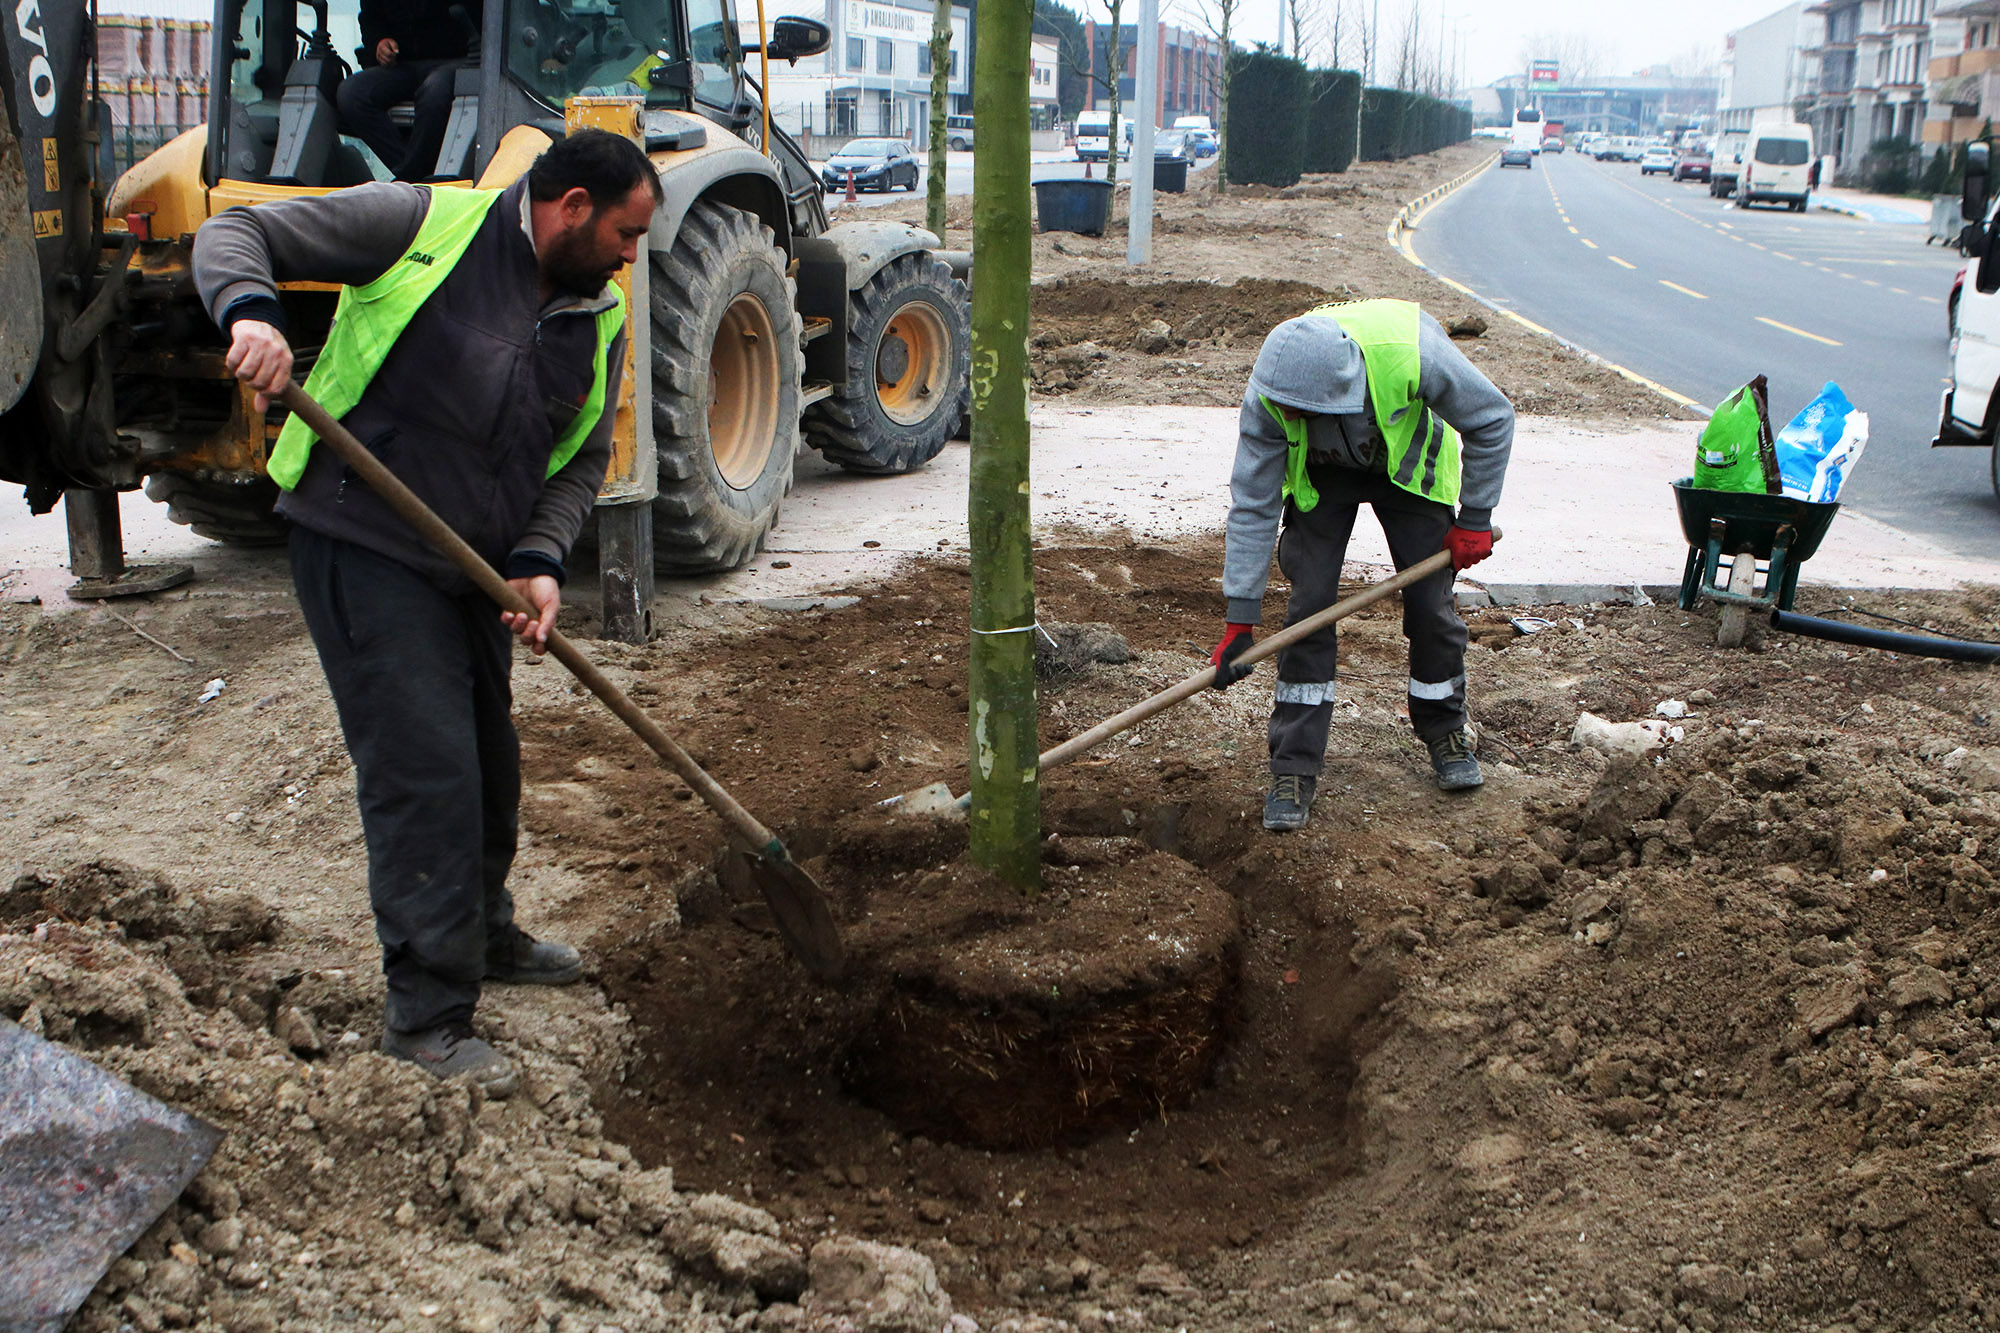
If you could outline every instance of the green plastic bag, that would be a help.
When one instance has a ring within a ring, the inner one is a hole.
[[[1718,406],[1699,438],[1692,483],[1698,489],[1769,494],[1780,494],[1781,484],[1767,406],[1767,377],[1760,375],[1732,394]]]

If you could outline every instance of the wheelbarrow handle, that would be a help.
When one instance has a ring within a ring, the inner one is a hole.
[[[1338,621],[1451,566],[1450,552],[1441,551],[1252,645],[1232,660],[1236,666],[1248,666],[1264,659]],[[1180,703],[1214,684],[1217,668],[1210,666],[1041,754],[1038,767],[1045,770],[1068,761],[1139,723]],[[1492,533],[1496,542],[1502,535],[1497,527]]]

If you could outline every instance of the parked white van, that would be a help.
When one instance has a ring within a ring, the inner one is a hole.
[[[945,121],[945,129],[948,148],[952,151],[966,151],[974,148],[974,117],[968,114],[947,114]]]
[[[1990,151],[1986,144],[1977,142],[1968,145],[1960,215],[1968,224],[1962,237],[1968,259],[1951,343],[1950,374],[1941,407],[1939,429],[1932,446],[1986,447],[1989,451],[1992,482],[1996,496],[2000,496],[2000,448],[1995,445],[2000,426],[2000,235],[2000,218],[1988,198]]]
[[[1709,193],[1714,198],[1728,198],[1736,191],[1743,154],[1750,131],[1739,129],[1728,129],[1718,134],[1711,157]]]
[[[1105,161],[1110,150],[1111,132],[1109,112],[1101,110],[1084,110],[1077,118],[1075,136],[1077,157],[1082,161]],[[1129,117],[1120,115],[1119,152],[1121,159],[1130,157],[1134,127]]]
[[[1742,209],[1757,201],[1784,203],[1794,212],[1805,212],[1810,192],[1810,164],[1814,156],[1812,131],[1808,125],[1794,123],[1753,128],[1742,152],[1735,204]]]

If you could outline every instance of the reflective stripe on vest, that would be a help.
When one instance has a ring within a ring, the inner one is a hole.
[[[343,287],[328,338],[304,388],[338,421],[355,408],[408,323],[464,255],[502,191],[433,186],[424,221],[406,253],[385,273],[362,287]],[[551,476],[574,456],[605,410],[608,349],[625,325],[623,292],[613,284],[614,304],[598,314],[592,385],[580,412],[556,443],[544,476]],[[267,475],[284,490],[292,490],[303,475],[315,434],[295,415],[286,421],[267,463]]]
[[[1460,440],[1456,430],[1433,414],[1420,397],[1419,307],[1413,302],[1382,298],[1324,306],[1307,313],[1335,319],[1362,350],[1370,400],[1385,445],[1384,460],[1392,484],[1424,498],[1455,507],[1461,481]],[[1286,422],[1266,398],[1265,407],[1284,430],[1290,444],[1284,493],[1303,513],[1315,508],[1319,495],[1306,476],[1307,434],[1306,421]]]

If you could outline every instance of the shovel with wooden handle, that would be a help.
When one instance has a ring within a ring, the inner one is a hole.
[[[1314,633],[1450,566],[1450,552],[1441,551],[1252,645],[1233,659],[1236,665],[1249,667]],[[1212,686],[1217,672],[1212,665],[1039,755],[1038,769],[1043,772],[1072,759]],[[970,808],[971,793],[953,798],[946,783],[939,782],[880,801],[878,807],[908,814],[960,813]],[[1492,533],[1496,543],[1502,535],[1496,528]]]
[[[545,647],[707,803],[746,850],[749,870],[772,913],[778,932],[796,958],[815,976],[823,980],[837,979],[845,965],[844,947],[821,886],[788,855],[783,843],[751,814],[564,635],[551,628]],[[299,385],[289,383],[278,397],[435,549],[455,563],[500,609],[534,616],[536,610],[489,564]]]

